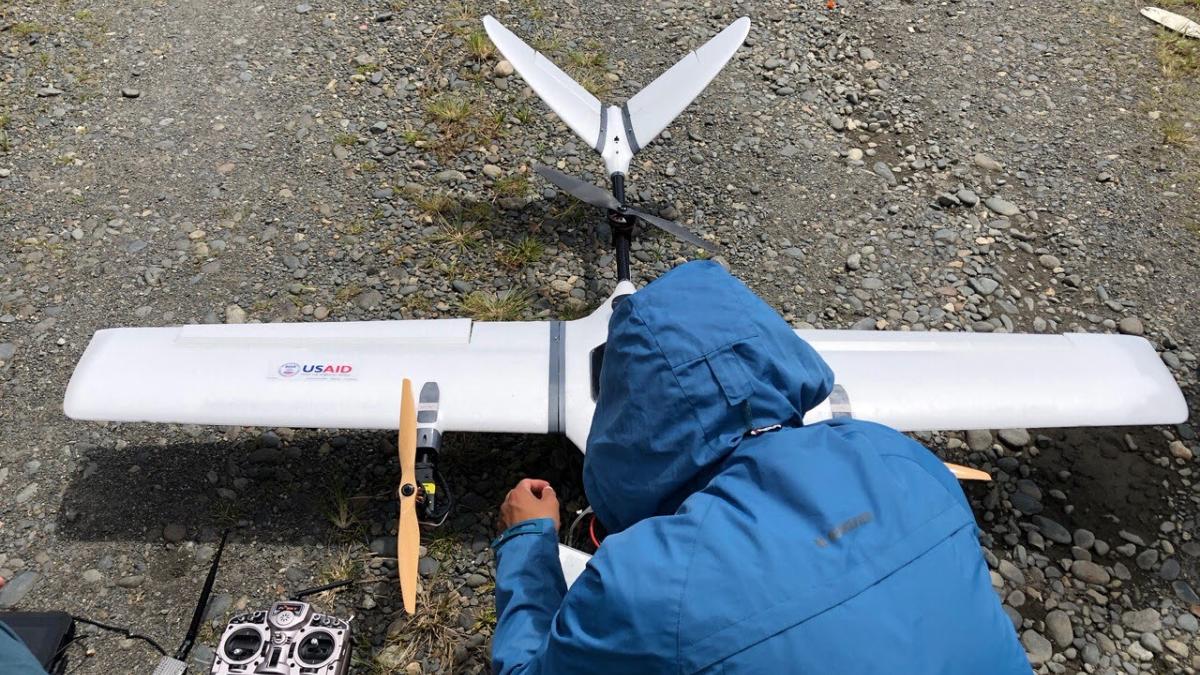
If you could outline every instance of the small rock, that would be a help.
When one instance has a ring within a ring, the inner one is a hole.
[[[1158,611],[1152,608],[1149,608],[1137,611],[1127,611],[1122,614],[1121,619],[1121,623],[1126,627],[1137,632],[1151,632],[1161,630],[1162,626],[1161,621],[1161,617]]]
[[[966,432],[967,445],[972,451],[979,452],[983,452],[988,450],[992,447],[993,438],[991,432],[987,430],[970,430]]]
[[[460,171],[452,169],[448,169],[440,172],[435,175],[435,179],[441,182],[448,183],[459,183],[466,180],[466,175]]]
[[[33,587],[39,578],[37,573],[30,571],[23,571],[7,581],[5,585],[0,588],[0,610],[6,610],[15,607]]]
[[[132,589],[140,587],[144,582],[144,576],[140,575],[130,575],[120,579],[115,583],[120,587],[128,589]]]
[[[485,164],[482,170],[486,177],[493,179],[499,178],[502,174],[502,170],[499,166],[492,164]]]
[[[955,193],[955,197],[965,206],[969,207],[973,207],[979,203],[979,198],[975,192],[964,188],[959,190]]]
[[[1029,629],[1022,634],[1021,641],[1028,655],[1031,665],[1038,666],[1049,660],[1053,655],[1053,647],[1049,640],[1035,630]]]
[[[1158,571],[1159,576],[1165,580],[1169,581],[1173,581],[1178,578],[1181,572],[1181,566],[1177,558],[1172,557],[1165,560]]]
[[[973,158],[975,165],[988,171],[1004,171],[1004,165],[1000,162],[988,155],[983,153],[976,153]]]
[[[1102,567],[1094,562],[1083,560],[1077,560],[1072,562],[1070,569],[1071,574],[1075,577],[1087,583],[1101,585],[1105,585],[1109,583],[1111,579],[1110,574]]]
[[[860,270],[862,257],[859,253],[849,255],[846,261],[846,267],[850,270]]]
[[[232,605],[233,599],[232,595],[225,593],[219,593],[211,596],[204,613],[204,621],[212,621],[221,618],[229,610]]]
[[[874,173],[884,179],[889,185],[894,186],[898,184],[898,182],[892,170],[885,162],[880,161],[873,164],[873,169]]]
[[[1118,324],[1118,330],[1123,334],[1139,336],[1144,335],[1144,327],[1142,322],[1139,318],[1132,316],[1121,318]]]
[[[1158,553],[1157,549],[1146,549],[1136,556],[1135,561],[1138,567],[1143,570],[1149,570],[1154,566],[1158,559]]]
[[[1095,536],[1091,531],[1084,529],[1077,529],[1073,535],[1073,544],[1085,550],[1091,549],[1096,541]]]
[[[993,196],[984,201],[986,207],[999,215],[1006,216],[1013,216],[1019,214],[1020,210],[1017,206],[998,196]]]
[[[488,583],[488,578],[482,575],[475,573],[471,573],[466,576],[465,581],[467,586],[473,588],[477,588]]]
[[[1021,448],[1027,446],[1031,440],[1031,436],[1027,430],[1019,428],[998,430],[997,434],[1000,439],[1010,446],[1016,448]]]
[[[228,324],[242,324],[246,322],[247,316],[246,311],[236,304],[227,305],[225,312],[225,322]]]
[[[1163,652],[1163,646],[1161,641],[1154,633],[1146,632],[1141,635],[1138,642],[1149,651],[1156,654]]]
[[[998,566],[998,571],[1002,577],[1013,584],[1018,587],[1024,586],[1026,582],[1024,574],[1018,566],[1006,559],[1001,559]]]
[[[1193,453],[1191,449],[1179,440],[1174,440],[1169,445],[1169,449],[1173,457],[1190,462],[1193,458]],[[0,345],[0,360],[4,360],[2,349],[4,345]]]
[[[295,12],[299,14],[305,14],[309,13],[312,9],[311,5],[307,4],[298,4],[295,8]]]
[[[1050,637],[1059,648],[1065,648],[1071,645],[1074,638],[1071,622],[1069,616],[1062,610],[1055,609],[1048,612],[1045,618],[1046,627]]]
[[[103,580],[104,576],[102,572],[97,569],[92,568],[85,571],[82,575],[83,581],[90,583],[97,583]]]
[[[1049,518],[1039,515],[1035,515],[1032,520],[1044,537],[1059,544],[1068,545],[1072,543],[1072,538],[1070,533],[1064,526]]]
[[[830,115],[827,120],[830,127],[836,131],[840,132],[845,130],[845,120],[841,116],[835,115]]]
[[[140,97],[140,90],[129,87],[121,89],[121,94],[124,98],[135,99]]]
[[[49,86],[38,89],[36,93],[38,97],[56,97],[62,94],[63,91],[53,86]]]
[[[514,72],[514,66],[507,60],[501,60],[496,65],[493,70],[496,75],[502,77],[510,77]]]

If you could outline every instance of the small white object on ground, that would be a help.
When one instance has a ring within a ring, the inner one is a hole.
[[[1180,15],[1161,9],[1153,7],[1145,7],[1139,12],[1144,16],[1168,28],[1191,38],[1200,39],[1200,24]]]

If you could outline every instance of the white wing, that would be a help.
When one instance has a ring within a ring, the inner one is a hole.
[[[628,116],[633,132],[634,151],[646,146],[700,94],[721,70],[742,44],[750,28],[750,18],[742,17],[731,24],[698,49],[690,53],[631,98],[626,104]]]
[[[1187,406],[1175,380],[1147,340],[1138,337],[1079,333],[1054,335],[838,331],[796,331],[822,354],[833,370],[853,417],[879,422],[903,431],[1141,425],[1179,423],[1187,418]],[[842,402],[836,394],[807,415],[806,421],[828,418]]]
[[[289,427],[396,429],[402,378],[411,378],[419,391],[422,382],[438,382],[441,396],[438,428],[447,431],[546,433],[549,425],[549,322],[508,323],[476,323],[458,320],[219,325],[101,330],[96,333],[75,370],[65,396],[64,412],[75,419]]]
[[[562,431],[578,448],[585,448],[592,415],[593,350],[606,340],[610,302],[591,315],[572,322],[474,322],[467,320],[351,322],[228,325],[114,329],[97,331],[74,372],[63,403],[68,416],[78,419],[258,426],[391,429],[397,425],[400,381],[437,382],[442,396],[438,425],[443,431],[541,433]],[[1130,336],[1085,334],[1051,335],[837,331],[796,331],[816,348],[833,369],[838,390],[805,417],[808,423],[844,413],[906,431],[1169,424],[1185,421],[1188,408],[1174,379],[1147,340]]]
[[[540,53],[532,48],[490,16],[484,16],[483,21],[488,36],[514,68],[538,95],[574,132],[590,146],[598,149],[600,145],[601,102]]]

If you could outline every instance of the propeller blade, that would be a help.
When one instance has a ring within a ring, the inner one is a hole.
[[[719,247],[693,233],[678,223],[635,209],[627,208],[626,212],[635,217],[673,235],[681,240],[715,254],[721,252]]]
[[[417,491],[416,486],[415,466],[417,437],[416,432],[417,414],[410,380],[403,379],[399,427],[398,448],[401,471],[401,483],[399,491],[399,515],[397,541],[397,557],[398,575],[403,603],[406,612],[411,615],[415,610],[420,539],[419,525],[416,510]]]
[[[545,165],[539,165],[534,167],[534,171],[564,191],[580,200],[600,208],[620,210],[622,205],[611,193],[604,189],[575,177],[565,174]]]
[[[946,462],[945,465],[954,475],[959,481],[976,481],[989,482],[992,480],[989,474],[983,471]]]

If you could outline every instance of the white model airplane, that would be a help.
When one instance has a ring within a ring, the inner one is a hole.
[[[611,182],[611,192],[543,166],[537,172],[572,195],[605,209],[613,232],[618,281],[611,297],[589,316],[571,321],[477,323],[467,319],[218,325],[107,329],[96,332],[75,370],[65,396],[64,410],[73,419],[275,427],[395,429],[400,417],[401,515],[398,530],[401,585],[406,608],[412,612],[416,587],[418,519],[435,520],[444,506],[435,467],[442,432],[560,433],[585,450],[612,306],[636,290],[630,278],[629,249],[636,222],[649,223],[698,246],[713,247],[675,223],[634,209],[625,204],[624,184],[631,157],[649,142],[702,91],[740,46],[750,29],[747,17],[736,21],[621,106],[606,106],[491,17],[483,18],[491,40],[546,104],[603,157]],[[832,395],[805,417],[808,424],[839,415],[867,419],[904,431],[1167,424],[1184,421],[1188,410],[1177,384],[1148,341],[1139,337],[1095,334],[1046,335],[798,330],[832,367],[837,384]],[[569,582],[578,574],[587,558],[564,549],[562,558]],[[987,479],[983,472],[954,467],[962,479]]]

